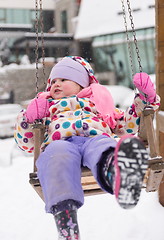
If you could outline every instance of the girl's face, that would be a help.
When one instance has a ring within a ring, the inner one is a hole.
[[[70,80],[58,78],[53,80],[52,81],[52,85],[50,90],[50,94],[52,98],[57,99],[64,98],[62,97],[67,97],[71,96],[76,95],[81,91],[82,87],[78,84],[77,83]]]

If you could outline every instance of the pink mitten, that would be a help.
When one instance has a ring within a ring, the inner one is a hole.
[[[41,119],[47,116],[48,116],[49,112],[49,105],[48,101],[44,98],[36,98],[32,100],[28,106],[26,112],[25,111],[25,116],[27,120],[27,122],[32,123],[36,120],[39,119]]]
[[[142,72],[140,73],[136,73],[134,76],[133,80],[134,84],[139,91],[140,93],[140,97],[141,99],[151,103],[155,102],[156,96],[156,92],[154,86],[154,85],[151,80],[149,75],[146,73]]]

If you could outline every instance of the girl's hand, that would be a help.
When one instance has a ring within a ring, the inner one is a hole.
[[[45,117],[49,115],[49,102],[44,98],[36,98],[32,100],[28,106],[26,111],[25,114],[26,119],[28,123],[33,123],[35,120],[44,118]]]
[[[139,91],[140,93],[140,97],[141,99],[151,103],[155,102],[156,98],[156,92],[154,86],[154,85],[151,80],[149,75],[146,73],[142,72],[140,73],[136,73],[133,78],[133,82],[136,87]]]

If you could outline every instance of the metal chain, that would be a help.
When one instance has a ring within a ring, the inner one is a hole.
[[[44,41],[44,32],[43,17],[43,13],[42,4],[42,0],[39,1],[40,5],[40,19],[41,33],[41,41],[42,45],[41,43],[42,49],[42,57],[43,71],[44,81],[44,85],[46,85],[45,78],[46,78],[45,75],[45,56]]]
[[[36,39],[35,54],[36,71],[36,83],[35,81],[36,85],[36,93],[38,93],[38,57],[39,41],[39,32],[38,28],[39,28],[38,11],[38,2],[39,1],[35,0],[35,18],[36,16],[35,23]]]
[[[126,37],[128,45],[128,53],[130,61],[130,63],[132,74],[132,79],[134,75],[134,68],[132,54],[132,47],[131,47],[129,35],[127,22],[126,15],[126,11],[125,7],[124,0],[121,0],[122,5],[122,9],[123,13],[124,23],[126,35]]]
[[[45,57],[44,40],[44,36],[43,15],[42,4],[42,0],[39,0],[40,8],[39,10],[38,7],[38,0],[35,0],[35,8],[36,20],[35,24],[36,38],[35,54],[36,70],[36,93],[38,93],[38,81],[39,79],[38,74],[39,66],[38,68],[39,60],[39,28],[39,24],[40,22],[41,34],[41,39],[42,55],[43,72],[44,85],[46,85],[45,76]],[[38,16],[38,13],[40,13],[40,16]]]
[[[141,73],[142,71],[141,60],[139,52],[139,50],[137,42],[136,34],[134,25],[132,13],[130,5],[130,1],[128,0],[127,1],[128,10],[129,14],[129,18],[131,23],[131,25],[133,36],[134,42],[136,50],[137,58],[139,66],[139,69]]]

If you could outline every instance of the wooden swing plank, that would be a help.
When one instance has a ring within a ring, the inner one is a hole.
[[[89,196],[94,195],[105,193],[100,187],[97,183],[93,176],[88,176],[90,177],[83,177],[81,178],[81,182],[84,193],[85,196]],[[41,198],[44,202],[44,199],[40,183],[38,178],[37,177],[37,173],[30,173],[30,179],[29,181],[30,183]],[[88,168],[88,174],[92,175],[91,174],[90,170]]]
[[[144,142],[146,146],[149,146],[150,154],[150,158],[148,162],[149,166],[147,172],[145,176],[144,182],[145,186],[147,192],[151,192],[156,191],[158,190],[163,177],[164,171],[164,163],[161,156],[159,156],[157,145],[157,142],[154,128],[153,123],[154,110],[149,108],[146,108],[143,112],[141,118],[140,128],[143,130],[139,132],[139,135]]]
[[[164,133],[164,111],[159,111],[157,115],[158,128],[158,132],[159,131],[163,133]]]
[[[147,182],[146,191],[149,192],[157,191],[158,190],[163,177],[164,171],[164,163],[160,162],[162,161],[162,158],[160,158],[159,161],[159,163],[155,163],[151,165],[150,164],[149,171]]]
[[[35,185],[31,184],[34,189],[41,199],[44,201],[44,198],[41,186],[39,185]]]
[[[97,183],[94,177],[89,169],[85,167],[86,168],[82,168],[82,173],[81,182],[85,197],[86,196],[96,194],[105,193],[100,187]]]
[[[97,183],[90,170],[86,168],[84,168],[84,172],[82,172],[82,175],[81,182],[84,193],[85,196],[89,196],[98,194],[105,193],[100,187]],[[42,189],[36,172],[32,172],[34,173],[30,173],[29,177],[30,177],[29,183],[30,181],[30,183],[41,198],[44,202],[44,199]],[[84,175],[85,172],[85,177]]]
[[[160,184],[158,193],[159,201],[162,206],[164,206],[164,175],[163,178]]]
[[[157,121],[158,131],[162,134],[163,134],[163,139],[162,140],[162,136],[161,134],[160,137],[161,141],[164,141],[164,136],[163,132],[164,134],[164,111],[159,111],[157,115]],[[159,201],[162,206],[164,206],[164,174],[163,177],[159,187],[158,196],[159,194]]]

